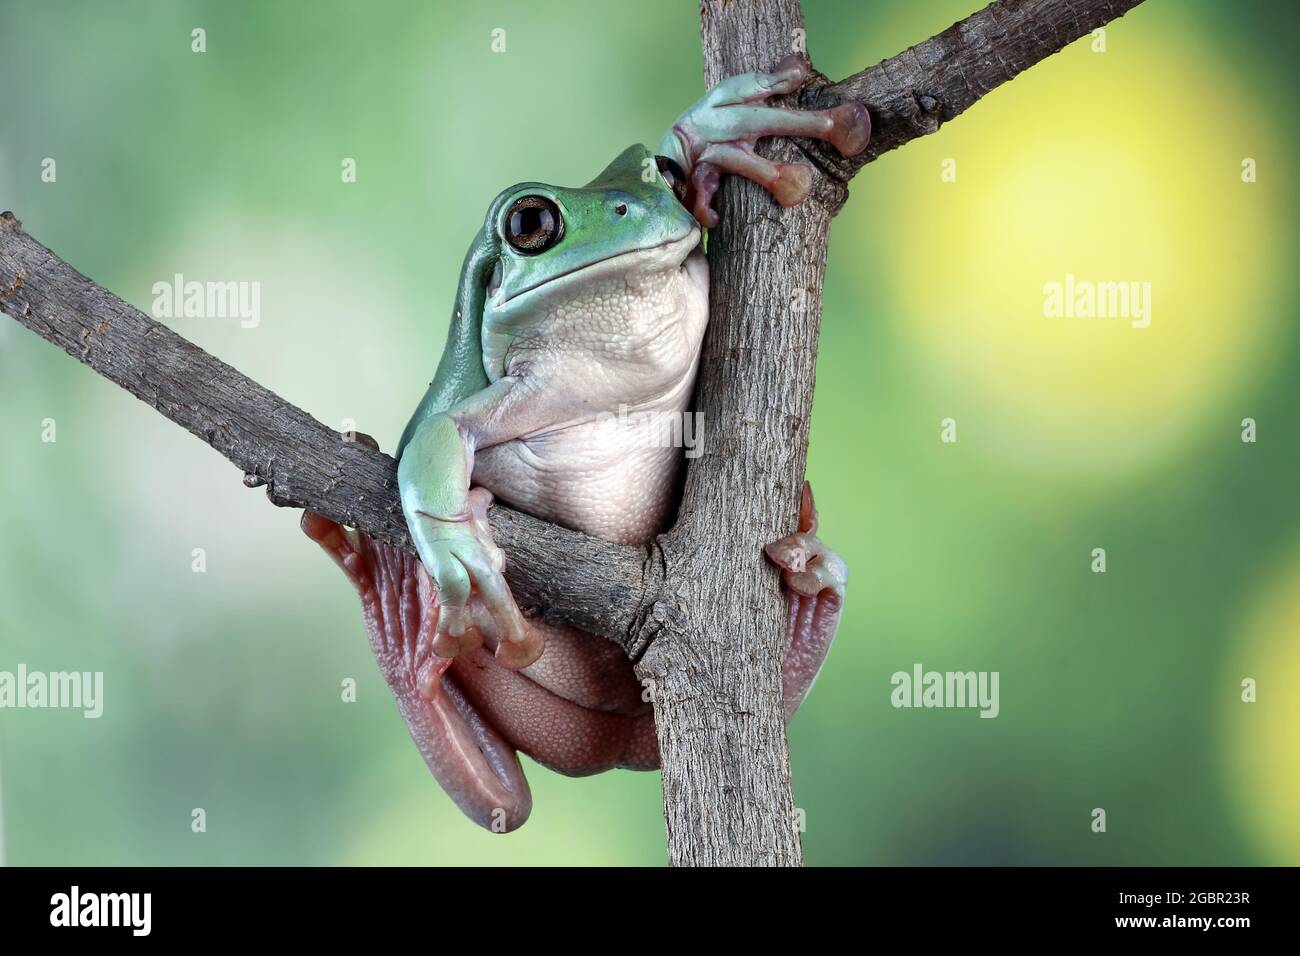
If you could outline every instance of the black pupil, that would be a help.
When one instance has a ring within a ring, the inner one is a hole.
[[[514,203],[507,217],[506,237],[510,244],[521,251],[534,253],[543,251],[559,238],[561,227],[558,208],[550,200],[543,197],[526,197]]]
[[[529,237],[535,234],[549,233],[553,227],[553,217],[549,210],[541,207],[529,207],[515,212],[511,224],[511,230],[517,237]]]

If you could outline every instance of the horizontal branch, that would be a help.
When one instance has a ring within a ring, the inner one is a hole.
[[[395,459],[358,441],[351,441],[85,277],[23,231],[20,222],[7,212],[0,215],[0,309],[210,445],[240,469],[265,484],[269,499],[277,505],[307,508],[387,543],[413,551],[398,498]],[[510,584],[522,606],[545,610],[585,629],[612,636],[635,634],[640,628],[635,616],[645,594],[655,587],[655,567],[646,549],[614,545],[497,505],[489,514],[497,542],[511,558]],[[635,653],[629,636],[622,643]]]

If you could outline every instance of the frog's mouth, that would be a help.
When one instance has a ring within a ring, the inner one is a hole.
[[[559,272],[519,289],[506,290],[505,286],[488,292],[488,305],[496,311],[514,305],[523,297],[547,291],[559,280],[582,272],[593,279],[637,269],[647,272],[661,271],[680,266],[700,241],[702,231],[694,226],[685,236],[648,247],[630,250],[590,262],[579,262],[569,269]],[[502,291],[508,292],[502,297]]]

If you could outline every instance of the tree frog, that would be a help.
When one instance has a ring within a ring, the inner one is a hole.
[[[585,775],[616,767],[654,769],[659,761],[652,711],[622,649],[600,637],[522,615],[502,575],[506,558],[492,541],[486,513],[494,497],[533,515],[614,542],[645,545],[672,519],[684,453],[662,440],[664,419],[685,414],[690,406],[708,310],[708,265],[701,246],[702,231],[718,222],[710,203],[724,172],[758,181],[784,206],[803,201],[812,181],[807,166],[771,162],[754,153],[757,138],[772,135],[818,137],[850,156],[866,147],[871,120],[860,102],[809,113],[760,105],[770,96],[794,92],[808,75],[802,60],[788,57],[772,72],[740,75],[720,82],[675,122],[656,151],[630,146],[587,186],[573,189],[526,181],[497,195],[465,258],[445,348],[433,379],[398,446],[400,499],[419,559],[307,512],[302,528],[339,563],[360,593],[370,641],[413,739],[436,778],[469,818],[496,832],[512,831],[527,819],[532,799],[516,751],[564,774]],[[807,485],[797,532],[767,547],[790,595],[784,706],[791,717],[821,666],[836,628],[846,579],[845,564],[816,538],[816,508]]]

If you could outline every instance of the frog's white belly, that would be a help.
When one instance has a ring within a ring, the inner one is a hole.
[[[564,396],[562,419],[521,438],[477,451],[472,482],[490,489],[503,502],[541,518],[619,543],[644,543],[669,521],[684,457],[682,443],[701,443],[702,434],[684,415],[690,404],[707,315],[707,263],[697,249],[679,267],[607,276],[558,301],[547,303],[545,316],[511,342],[503,369],[525,364],[544,389]]]

